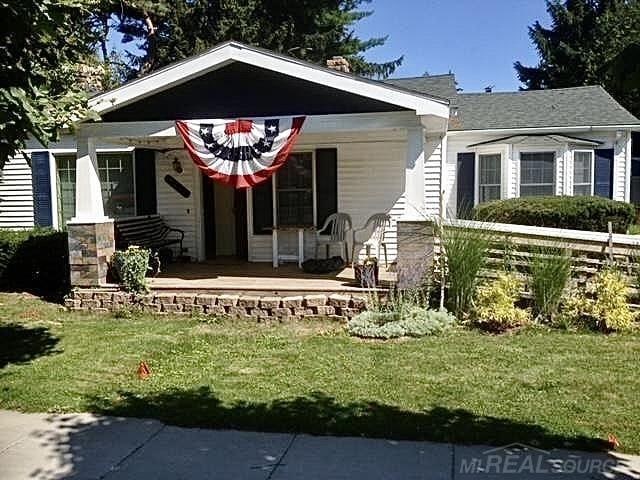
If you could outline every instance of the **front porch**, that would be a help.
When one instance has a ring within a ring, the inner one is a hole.
[[[171,291],[237,293],[260,295],[299,295],[315,293],[329,294],[336,293],[365,293],[369,290],[361,288],[355,281],[353,269],[349,266],[335,273],[323,274],[311,274],[303,272],[296,264],[284,264],[277,268],[273,268],[270,263],[255,263],[245,262],[231,258],[220,258],[220,259],[197,263],[172,263],[157,277],[150,279],[149,286],[154,292]],[[378,290],[384,292],[396,282],[396,274],[381,267]]]

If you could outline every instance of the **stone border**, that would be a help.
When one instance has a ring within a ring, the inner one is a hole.
[[[185,293],[152,292],[144,295],[132,294],[120,291],[100,289],[75,289],[64,299],[64,306],[71,311],[109,312],[137,308],[144,312],[159,314],[193,315],[198,314],[237,318],[262,319],[278,319],[314,317],[328,317],[346,320],[351,318],[366,309],[366,297],[344,294],[322,294],[287,296],[254,296],[233,294]]]

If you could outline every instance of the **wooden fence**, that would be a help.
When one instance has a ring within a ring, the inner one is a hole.
[[[573,277],[580,285],[602,268],[615,265],[629,276],[630,284],[636,288],[640,270],[640,235],[630,235],[551,228],[452,219],[443,221],[444,229],[452,229],[473,230],[481,232],[489,237],[491,245],[489,252],[488,269],[482,274],[488,277],[494,277],[497,271],[506,265],[523,277],[527,277],[533,255],[545,255],[547,248],[564,250],[571,257]],[[434,249],[436,265],[441,251],[441,239],[436,234]]]

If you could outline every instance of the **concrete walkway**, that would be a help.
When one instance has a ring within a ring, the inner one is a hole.
[[[555,450],[550,452],[530,448],[524,450],[516,445],[505,448],[367,439],[217,430],[190,429],[167,426],[154,420],[101,417],[88,414],[61,415],[33,414],[0,411],[0,480],[73,478],[78,479],[136,480],[147,479],[254,479],[259,480],[312,479],[484,479],[503,478],[538,479],[550,476],[565,479],[606,478],[623,479],[640,479],[640,457],[604,453],[598,454]],[[569,472],[581,471],[586,473],[553,474],[554,469]]]

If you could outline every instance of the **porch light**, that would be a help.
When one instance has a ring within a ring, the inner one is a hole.
[[[182,165],[180,161],[177,157],[174,157],[172,164],[173,169],[176,173],[181,174],[183,173],[183,169]]]

